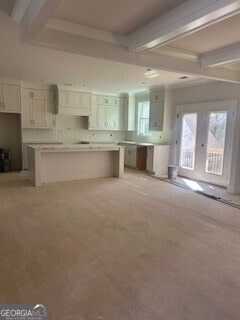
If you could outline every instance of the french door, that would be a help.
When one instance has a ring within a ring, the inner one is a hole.
[[[180,106],[177,110],[178,117],[177,148],[177,160],[179,167],[179,175],[194,179],[208,182],[224,186],[228,184],[230,169],[233,134],[234,117],[235,111],[229,103],[209,103],[204,105],[184,106]]]

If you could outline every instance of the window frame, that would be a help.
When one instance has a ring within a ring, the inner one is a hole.
[[[142,101],[137,101],[137,135],[143,137],[152,136],[152,132],[148,130],[148,132],[140,132],[141,124],[140,122],[143,120],[148,120],[148,126],[150,126],[150,100],[140,100]],[[144,107],[140,106],[141,104],[145,104],[143,103],[148,103],[149,107],[149,113],[148,118],[142,117],[141,114],[144,113],[140,109]]]

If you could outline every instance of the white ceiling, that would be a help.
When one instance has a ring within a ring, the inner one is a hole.
[[[240,15],[237,15],[230,18],[203,29],[188,36],[178,40],[170,43],[169,46],[177,49],[184,50],[195,53],[202,54],[211,51],[240,42]]]
[[[0,41],[1,45],[0,56],[0,74],[4,77],[28,81],[38,82],[42,79],[45,83],[58,84],[71,83],[72,85],[79,86],[85,85],[84,89],[109,92],[127,91],[138,91],[152,86],[185,82],[178,78],[184,74],[173,73],[165,71],[159,71],[159,78],[151,79],[146,79],[144,75],[145,68],[127,64],[92,58],[85,56],[38,47],[21,43],[20,40],[18,26],[4,13],[0,11]],[[187,81],[191,81],[196,80],[201,77],[192,76]],[[141,83],[146,81],[146,85]]]
[[[92,1],[84,0],[63,0],[59,7],[54,14],[54,17],[80,24],[85,25],[120,34],[127,35],[163,14],[186,1],[187,0],[118,0],[90,0]]]

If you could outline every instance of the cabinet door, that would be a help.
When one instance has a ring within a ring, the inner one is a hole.
[[[42,100],[44,99],[44,91],[39,89],[32,89],[32,97],[33,99]]]
[[[130,154],[129,165],[132,167],[136,167],[137,153],[137,148],[135,147],[131,147],[130,150]]]
[[[107,106],[105,110],[106,110],[106,126],[107,130],[111,130],[114,129],[114,119],[115,107],[113,106]]]
[[[31,100],[32,99],[21,99],[21,105],[22,109],[21,116],[22,122],[22,126],[30,126],[34,125],[32,123],[31,104],[32,106]]]
[[[126,146],[125,145],[124,154],[124,165],[128,165],[129,161],[129,153],[128,152],[129,148]]]
[[[147,147],[147,157],[146,168],[148,172],[153,173],[153,161],[154,147]]]
[[[55,97],[55,92],[51,90],[46,90],[45,93],[45,100],[52,101],[54,101]]]
[[[163,129],[164,111],[164,102],[151,102],[150,105],[150,117],[149,126],[149,130],[156,131],[162,131]]]
[[[69,93],[68,91],[64,91],[60,90],[58,93],[58,105],[61,107],[68,107],[69,103]]]
[[[98,105],[99,100],[98,95],[92,95],[92,104],[94,105]]]
[[[114,110],[114,129],[117,130],[123,130],[123,116],[124,108],[120,107],[115,107]]]
[[[45,125],[48,127],[54,127],[56,125],[56,121],[55,108],[54,101],[45,101],[45,113],[44,111],[45,119]]]
[[[91,108],[91,94],[89,93],[84,93],[82,94],[83,104],[82,102],[83,108]]]
[[[44,101],[42,100],[33,100],[32,98],[32,121],[34,126],[37,127],[43,127],[44,125]]]
[[[0,84],[0,111],[4,110],[3,95],[2,96],[3,91],[2,93],[3,89],[3,85]]]
[[[92,105],[92,113],[90,117],[89,116],[88,124],[88,128],[91,129],[97,129],[98,127],[98,120],[97,122],[98,116],[98,106],[96,105]]]
[[[106,131],[106,107],[103,105],[99,105],[98,108],[98,125],[99,129],[105,129]]]
[[[69,107],[74,108],[82,108],[82,93],[76,92],[69,92]]]
[[[3,99],[4,105],[4,111],[14,111],[19,112],[21,111],[20,100],[20,93],[19,86],[15,85],[6,85],[4,84],[2,88]]]
[[[136,147],[128,146],[125,149],[125,162],[124,160],[125,165],[132,167],[136,167],[136,161],[137,149]]]

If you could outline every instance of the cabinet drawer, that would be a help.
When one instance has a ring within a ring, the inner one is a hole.
[[[108,106],[109,105],[114,105],[114,99],[113,97],[105,96],[99,96],[99,104]]]
[[[36,89],[26,88],[21,90],[21,98],[26,99],[26,98],[30,98],[39,100],[43,100],[44,98],[44,91],[39,89]]]

